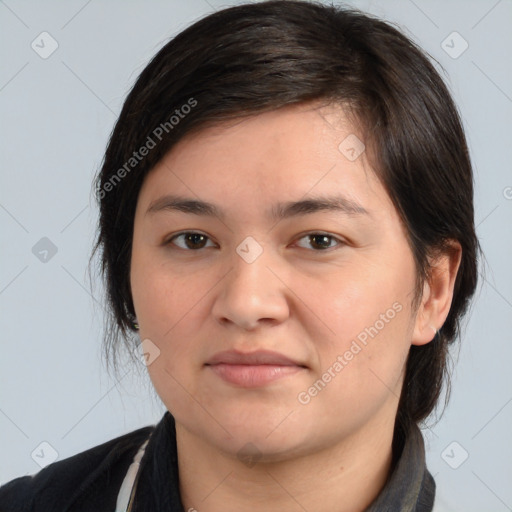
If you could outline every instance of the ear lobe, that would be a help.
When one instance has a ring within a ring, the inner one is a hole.
[[[433,340],[437,332],[444,323],[449,313],[453,297],[454,287],[457,274],[461,262],[462,250],[459,242],[455,240],[450,240],[448,248],[431,262],[430,277],[424,284],[421,302],[417,312],[411,344],[416,345],[424,345]]]

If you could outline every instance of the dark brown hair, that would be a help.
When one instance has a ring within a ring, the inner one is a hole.
[[[121,340],[129,344],[135,315],[129,281],[134,215],[139,192],[146,175],[177,142],[187,134],[229,119],[235,119],[309,101],[340,104],[362,132],[375,171],[391,198],[405,226],[417,269],[417,286],[412,308],[418,305],[424,280],[429,276],[428,256],[448,250],[447,241],[454,239],[462,245],[462,259],[455,284],[452,306],[446,321],[433,341],[425,345],[411,347],[396,421],[403,427],[426,418],[433,410],[440,396],[447,369],[447,349],[460,333],[460,322],[467,309],[477,284],[477,257],[480,250],[474,224],[472,169],[461,121],[447,87],[425,53],[413,42],[390,24],[354,9],[303,1],[280,0],[245,4],[218,11],[200,20],[176,36],[161,49],[141,73],[126,100],[110,138],[103,163],[95,184],[100,210],[99,232],[93,255],[101,248],[101,268],[106,287],[109,317],[105,340],[105,353],[114,355]]]

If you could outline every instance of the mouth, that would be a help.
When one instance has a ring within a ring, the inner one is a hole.
[[[294,375],[307,369],[305,365],[291,359],[279,353],[267,351],[257,351],[249,353],[244,353],[236,351],[225,351],[217,354],[208,361],[205,366],[224,381],[237,386],[247,388],[260,387],[271,383],[277,380]]]

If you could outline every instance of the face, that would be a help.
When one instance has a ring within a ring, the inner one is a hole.
[[[226,454],[236,455],[243,447],[252,446],[264,457],[276,460],[326,449],[366,430],[393,424],[415,320],[410,306],[414,295],[415,267],[404,229],[392,202],[367,162],[364,151],[354,159],[361,147],[340,108],[299,105],[206,129],[181,140],[146,178],[139,195],[135,217],[130,279],[135,310],[145,348],[150,354],[148,370],[155,389],[179,426]]]

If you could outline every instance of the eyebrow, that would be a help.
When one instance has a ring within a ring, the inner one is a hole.
[[[284,202],[278,203],[272,207],[269,213],[269,217],[274,220],[280,220],[325,211],[331,211],[344,214],[350,216],[355,216],[366,215],[371,216],[370,212],[354,200],[348,198],[341,195],[335,196],[325,196],[311,197],[297,201]],[[216,217],[222,220],[226,215],[220,207],[214,204],[200,200],[172,195],[166,195],[152,202],[146,212],[146,214],[152,214],[164,211],[175,211],[202,216]]]

